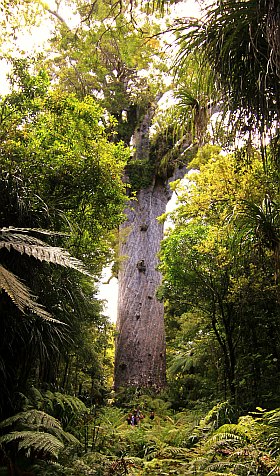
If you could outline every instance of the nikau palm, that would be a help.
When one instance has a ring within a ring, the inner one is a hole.
[[[279,3],[274,0],[261,1],[257,0],[223,0],[206,7],[204,18],[197,20],[181,20],[177,27],[178,41],[180,45],[179,62],[179,69],[184,69],[186,62],[194,56],[198,56],[203,67],[211,67],[213,81],[218,84],[224,95],[224,102],[231,111],[237,111],[239,116],[242,115],[244,121],[251,130],[255,125],[261,132],[265,132],[271,128],[273,121],[277,121],[280,115],[279,88],[279,77],[280,51],[279,28],[280,8]]]

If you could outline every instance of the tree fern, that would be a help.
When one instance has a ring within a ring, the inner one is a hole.
[[[64,448],[63,442],[53,435],[49,433],[34,431],[30,431],[14,431],[4,436],[0,437],[0,443],[3,445],[17,442],[18,446],[18,451],[23,450],[28,457],[30,454],[31,450],[37,453],[43,453],[49,457],[53,458],[57,458],[60,450]]]
[[[17,451],[23,450],[26,456],[30,455],[31,450],[39,456],[43,454],[49,458],[57,458],[60,450],[63,450],[65,442],[72,445],[78,446],[80,443],[74,436],[69,433],[64,431],[60,422],[53,417],[44,412],[32,409],[24,412],[19,413],[5,420],[0,423],[0,428],[7,431],[10,427],[11,430],[0,437],[0,444],[9,449],[9,444],[13,447],[17,442]]]
[[[18,413],[4,420],[0,424],[0,428],[6,428],[14,426],[27,426],[34,425],[39,428],[41,427],[48,428],[55,428],[62,429],[60,422],[56,419],[50,415],[42,411],[33,409]]]
[[[50,313],[46,311],[42,305],[36,302],[35,297],[27,286],[23,284],[17,276],[13,273],[9,271],[3,266],[0,263],[0,286],[8,295],[13,302],[24,315],[27,310],[37,315],[43,319],[48,321],[53,322],[59,323],[60,322],[52,317]]]
[[[73,257],[64,249],[60,247],[54,247],[49,245],[43,241],[31,235],[27,235],[27,233],[34,233],[51,235],[57,235],[57,233],[46,232],[45,230],[16,228],[10,227],[12,228],[0,228],[1,235],[0,248],[5,248],[9,250],[13,249],[17,251],[21,254],[25,254],[33,257],[41,261],[45,261],[51,263],[58,264],[62,266],[72,268],[89,276],[91,276],[89,272],[85,268],[81,261]]]
[[[24,254],[28,256],[33,257],[38,260],[56,264],[66,267],[72,268],[89,276],[91,276],[81,261],[73,257],[65,250],[59,247],[51,246],[29,233],[34,233],[53,236],[58,234],[46,230],[23,228],[10,228],[0,228],[0,250],[5,249],[9,251],[14,250],[22,255]],[[36,302],[36,298],[28,287],[22,283],[20,279],[0,264],[0,288],[4,290],[13,302],[24,315],[28,311],[37,315],[45,320],[56,323],[60,322],[52,317],[50,313],[44,309],[42,305]]]

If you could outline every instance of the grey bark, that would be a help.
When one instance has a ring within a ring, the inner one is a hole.
[[[148,387],[158,389],[164,388],[166,381],[166,364],[164,318],[164,305],[156,298],[156,293],[161,281],[161,275],[157,268],[158,264],[158,254],[164,231],[163,224],[158,221],[158,217],[165,213],[167,204],[172,195],[169,188],[170,177],[160,178],[155,175],[152,184],[148,187],[138,191],[135,199],[129,201],[126,211],[126,222],[121,226],[120,235],[126,238],[121,238],[120,247],[120,254],[122,261],[118,277],[119,282],[117,328],[115,360],[115,388],[131,386],[143,388]],[[139,160],[149,158],[149,129],[154,111],[152,105],[134,134],[135,157]],[[174,172],[174,179],[183,177],[185,170],[182,166]],[[182,151],[181,145],[174,155],[178,157]]]
[[[154,178],[150,186],[139,191],[134,199],[129,201],[126,211],[126,222],[121,226],[120,235],[124,237],[120,241],[120,255],[123,261],[119,271],[118,307],[115,364],[115,388],[126,386],[163,388],[166,382],[165,372],[166,368],[164,318],[164,310],[163,305],[156,297],[156,292],[162,278],[157,268],[160,243],[163,236],[163,224],[156,219],[165,212],[169,196],[164,183],[159,181]],[[135,132],[133,139],[135,150],[134,158],[140,160],[149,158],[150,150],[149,132],[152,118],[155,110],[154,105],[150,105]]]
[[[128,386],[161,388],[165,386],[165,369],[166,365],[165,348],[164,315],[163,303],[159,302],[156,296],[156,292],[161,280],[161,273],[157,270],[159,246],[163,236],[163,224],[156,219],[165,212],[169,194],[165,186],[161,183],[155,183],[150,187],[137,193],[137,200],[131,201],[127,210],[127,220],[122,227],[128,235],[125,241],[121,245],[120,251],[124,261],[119,272],[119,290],[115,370],[115,387]]]

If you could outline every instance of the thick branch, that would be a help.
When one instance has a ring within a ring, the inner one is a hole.
[[[71,31],[71,29],[68,24],[67,24],[65,20],[58,12],[51,9],[47,8],[47,10],[51,15],[55,17],[62,23],[66,26],[69,31]]]

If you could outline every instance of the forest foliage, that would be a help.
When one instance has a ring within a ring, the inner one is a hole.
[[[165,81],[171,62],[161,41],[163,2],[148,3],[143,10],[133,2],[66,2],[81,21],[75,30],[69,27],[61,14],[42,2],[3,1],[0,9],[2,30],[0,41],[1,54],[10,65],[10,91],[0,96],[0,183],[1,197],[0,226],[1,341],[0,346],[0,475],[135,475],[194,474],[267,475],[279,473],[280,372],[279,317],[280,227],[279,162],[279,7],[274,0],[221,1],[207,7],[199,19],[179,19],[166,26],[174,32],[180,49],[174,66],[175,80]],[[159,395],[131,388],[112,392],[114,326],[103,313],[102,303],[96,296],[102,270],[113,258],[118,226],[123,221],[126,196],[149,184],[152,174],[165,181],[178,166],[186,168],[186,178],[171,185],[178,202],[175,210],[160,219],[172,221],[160,251],[160,268],[163,278],[157,297],[165,303],[168,373],[168,387]],[[154,115],[151,158],[132,156],[131,139],[147,110],[157,110],[157,102],[168,89],[175,89],[173,106]],[[19,29],[31,28],[43,21],[54,22],[48,52],[30,57],[15,44]],[[139,406],[146,416],[136,428],[127,424],[127,414]],[[133,169],[131,184],[125,183],[124,175]],[[7,43],[14,46],[8,56],[4,51]],[[214,110],[219,113],[208,123]],[[152,410],[156,418],[148,418]]]

